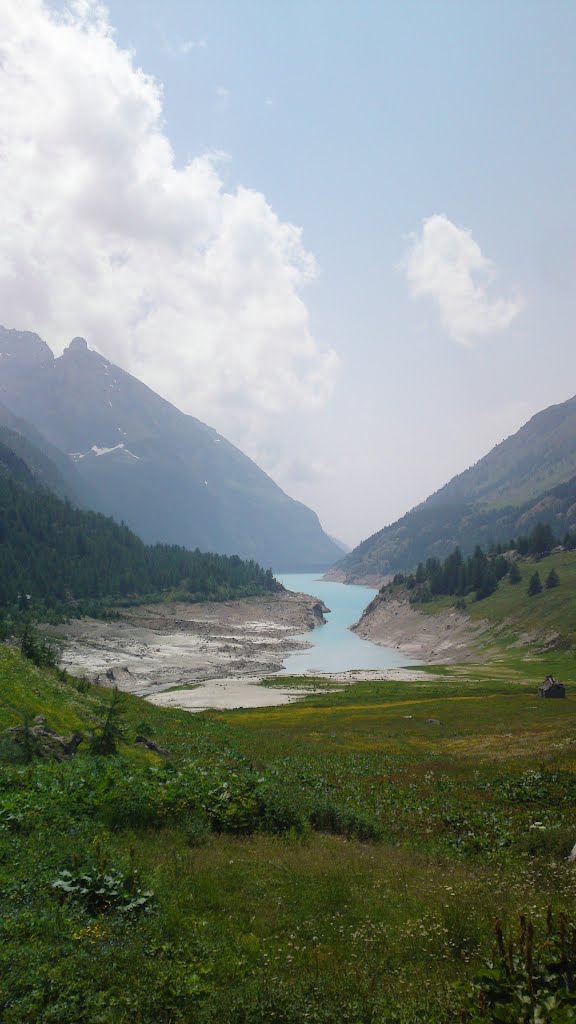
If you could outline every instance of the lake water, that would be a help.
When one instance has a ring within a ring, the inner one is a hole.
[[[383,647],[362,639],[349,630],[349,626],[358,621],[364,609],[376,594],[376,589],[320,580],[316,574],[289,574],[275,573],[276,577],[288,590],[307,593],[320,598],[331,611],[326,615],[327,623],[299,637],[313,644],[312,648],[291,654],[285,659],[282,671],[287,674],[301,674],[319,672],[341,672],[357,669],[379,669],[395,667],[415,662],[394,649]]]

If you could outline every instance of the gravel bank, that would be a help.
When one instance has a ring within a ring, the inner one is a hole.
[[[388,597],[383,600],[378,595],[370,604],[359,621],[352,627],[359,636],[386,647],[394,647],[409,657],[413,657],[427,664],[460,662],[480,659],[475,643],[490,626],[486,620],[474,622],[464,614],[452,608],[432,615],[416,611],[407,601]]]
[[[148,605],[122,611],[121,619],[109,622],[86,618],[58,628],[63,641],[61,665],[73,673],[104,685],[113,686],[162,703],[173,703],[166,699],[159,701],[160,695],[183,688],[191,690],[191,703],[201,706],[253,706],[257,704],[280,703],[279,694],[257,688],[258,702],[251,691],[262,677],[280,671],[286,654],[310,645],[294,637],[325,621],[323,613],[326,609],[315,596],[285,592],[265,597],[218,603]],[[229,703],[236,700],[229,683],[251,687],[244,703]],[[205,690],[207,683],[213,683],[211,695]],[[202,700],[198,691],[201,686],[205,692]],[[228,701],[222,696],[228,691]]]

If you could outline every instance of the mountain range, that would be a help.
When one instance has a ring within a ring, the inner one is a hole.
[[[37,334],[0,328],[0,441],[12,436],[11,446],[24,458],[34,446],[36,462],[42,461],[48,487],[73,502],[106,514],[126,523],[147,543],[163,542],[225,554],[235,554],[284,571],[319,571],[341,557],[342,551],[322,529],[315,512],[291,498],[247,456],[208,425],[178,409],[128,373],[89,348],[84,338],[75,338],[58,359]]]
[[[444,558],[458,545],[466,555],[478,544],[505,543],[510,537],[527,532],[539,521],[548,523],[559,537],[576,526],[576,396],[563,403],[550,407],[535,415],[516,433],[495,447],[476,464],[457,476],[399,520],[374,534],[337,563],[335,574],[349,582],[381,582],[395,572],[413,569],[419,562],[431,557]]]

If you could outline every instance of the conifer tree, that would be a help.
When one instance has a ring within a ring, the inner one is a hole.
[[[558,574],[554,568],[552,568],[549,573],[546,579],[545,584],[546,589],[552,589],[560,585],[560,580]]]
[[[125,712],[121,696],[117,687],[113,687],[112,698],[105,717],[100,726],[97,727],[90,741],[90,753],[107,756],[117,754],[117,743],[125,737],[126,733],[124,721]]]
[[[531,576],[528,586],[527,592],[529,596],[534,596],[542,592],[542,584],[538,570]]]
[[[517,584],[522,580],[522,576],[519,568],[516,562],[512,560],[510,567],[508,577],[509,575],[509,582],[512,584]]]

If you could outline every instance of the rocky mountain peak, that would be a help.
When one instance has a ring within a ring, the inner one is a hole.
[[[47,344],[36,334],[32,332],[9,329],[0,326],[0,358],[9,360],[13,363],[26,367],[46,367],[54,363],[54,356]]]
[[[82,337],[78,336],[78,337],[73,338],[68,347],[67,351],[71,353],[86,353],[89,351],[87,341]]]

